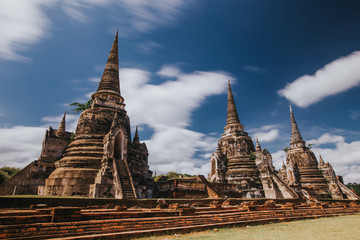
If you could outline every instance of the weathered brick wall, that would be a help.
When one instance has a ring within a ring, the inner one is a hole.
[[[43,185],[47,176],[51,173],[54,168],[54,163],[43,162],[36,160],[28,165],[17,174],[11,178],[1,184],[0,185],[0,195],[36,195],[38,191],[38,186]]]

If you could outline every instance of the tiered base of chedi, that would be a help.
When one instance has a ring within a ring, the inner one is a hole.
[[[19,194],[28,194],[95,197],[120,198],[125,199],[148,198],[153,196],[154,182],[148,164],[148,151],[145,143],[140,143],[137,128],[134,139],[131,141],[130,121],[125,108],[124,100],[120,93],[118,55],[118,38],[116,34],[97,92],[92,95],[93,102],[91,108],[84,111],[80,116],[75,134],[71,138],[71,133],[65,132],[65,116],[58,130],[51,129],[46,133],[41,157],[12,178],[0,185],[0,195]]]

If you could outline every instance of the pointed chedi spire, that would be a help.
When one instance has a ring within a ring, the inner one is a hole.
[[[256,151],[259,152],[261,151],[261,147],[259,143],[257,136],[256,139]]]
[[[136,129],[135,134],[133,139],[133,143],[140,143],[140,142],[138,134],[138,126],[136,126]]]
[[[305,147],[305,142],[302,137],[299,130],[293,113],[291,105],[290,104],[290,109],[291,127],[291,140],[290,144],[291,148],[300,147]]]
[[[244,127],[243,126],[240,122],[237,111],[230,83],[230,79],[228,82],[228,91],[227,110],[227,118],[226,125],[224,129],[225,131],[229,129],[230,129],[231,132],[231,127],[235,127],[235,125],[237,129],[243,131]]]
[[[100,82],[98,88],[97,93],[102,92],[112,93],[120,96],[119,75],[119,67],[118,46],[118,32],[117,30],[115,37],[105,68]]]
[[[66,122],[65,120],[66,116],[66,112],[65,110],[61,123],[60,122],[59,126],[56,132],[56,136],[61,137],[65,135],[66,129]]]
[[[97,90],[92,96],[93,102],[92,107],[106,107],[114,109],[124,109],[125,105],[124,100],[120,93],[119,76],[119,67],[118,44],[118,32],[117,30],[115,37],[104,71]]]
[[[238,114],[236,108],[235,103],[232,92],[231,88],[230,81],[228,81],[228,97],[227,114],[227,125],[230,124],[241,124],[239,120]]]

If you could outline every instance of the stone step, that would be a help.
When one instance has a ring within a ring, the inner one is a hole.
[[[82,142],[84,143],[74,142],[74,141],[70,143],[67,148],[79,148],[86,147],[99,148],[103,148],[103,141],[95,142]]]
[[[126,199],[136,199],[136,197],[133,191],[128,171],[126,169],[125,162],[120,160],[118,160],[118,169],[120,176],[120,180],[124,194]]]
[[[97,138],[76,138],[69,144],[72,145],[77,145],[91,143],[103,143],[103,138],[101,137]]]
[[[67,148],[64,152],[64,153],[77,152],[93,152],[97,153],[100,152],[102,153],[103,152],[103,148],[101,147],[91,147],[86,146],[82,147],[75,147]]]
[[[102,158],[98,157],[82,156],[84,157],[77,156],[74,156],[70,157],[65,157],[55,163],[55,166],[58,167],[74,167],[76,168],[81,167],[92,168],[96,168],[96,169],[101,167],[101,162]]]
[[[23,216],[36,215],[37,213],[37,211],[35,210],[0,210],[0,217],[5,216],[3,217],[16,216]]]
[[[69,157],[101,157],[102,159],[103,155],[103,152],[101,151],[70,151],[64,153],[62,158]]]
[[[10,217],[0,217],[0,225],[9,225],[16,224],[35,223],[46,222],[50,222],[52,217],[50,214],[46,214],[48,215],[33,215],[13,216],[9,218]]]

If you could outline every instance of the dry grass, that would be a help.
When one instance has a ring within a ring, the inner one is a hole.
[[[298,240],[335,240],[356,239],[360,239],[360,214],[354,215],[323,218],[308,220],[271,224],[265,225],[244,227],[224,228],[200,232],[195,232],[187,234],[175,234],[164,236],[156,236],[144,238],[140,240],[168,240],[172,239],[201,240],[209,239],[214,240],[225,240],[229,239],[234,240],[286,240],[291,239]]]

